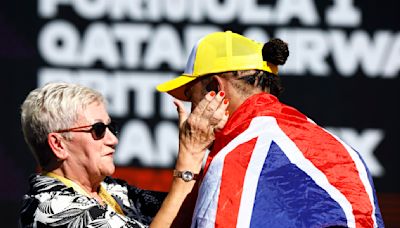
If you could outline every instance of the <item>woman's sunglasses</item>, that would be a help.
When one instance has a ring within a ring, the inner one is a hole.
[[[107,128],[116,136],[117,136],[119,132],[118,131],[117,124],[114,122],[112,121],[107,125],[102,122],[98,122],[93,124],[94,125],[89,125],[77,127],[66,129],[56,131],[56,133],[75,132],[89,132],[91,133],[93,138],[96,140],[102,139],[105,135],[106,129]],[[89,129],[85,130],[82,128],[88,128],[86,127],[92,127]]]

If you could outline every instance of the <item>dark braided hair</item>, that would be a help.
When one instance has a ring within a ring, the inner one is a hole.
[[[254,85],[259,87],[263,90],[269,89],[270,93],[278,97],[284,90],[279,76],[269,72],[257,70],[253,74],[240,77],[238,79],[243,80],[248,84]],[[269,42],[265,43],[262,50],[263,60],[273,64],[277,66],[285,64],[286,61],[289,55],[289,51],[287,43],[279,39],[271,39]]]

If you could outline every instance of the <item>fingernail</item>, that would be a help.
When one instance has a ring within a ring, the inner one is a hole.
[[[220,91],[219,94],[222,98],[225,94],[224,91]]]
[[[226,104],[229,102],[229,99],[224,99],[223,103]]]
[[[213,91],[211,91],[210,94],[210,96],[214,97],[216,93]]]
[[[230,115],[229,114],[229,110],[226,110],[225,113],[226,116]]]

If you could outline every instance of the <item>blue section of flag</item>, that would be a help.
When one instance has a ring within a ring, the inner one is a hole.
[[[251,227],[308,227],[323,227],[335,225],[347,226],[345,214],[339,204],[331,198],[327,192],[316,184],[306,173],[299,169],[296,165],[292,164],[276,143],[272,142],[258,181],[257,191],[250,224]],[[331,221],[335,221],[334,225]]]

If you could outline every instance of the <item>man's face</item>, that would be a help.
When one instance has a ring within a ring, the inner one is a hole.
[[[87,174],[91,178],[103,178],[114,173],[115,167],[113,161],[113,155],[115,151],[115,146],[117,145],[118,141],[117,137],[107,128],[103,138],[95,140],[90,132],[69,132],[73,135],[71,141],[66,141],[67,149],[69,153],[68,162],[72,162],[73,165],[80,168],[79,172]],[[99,122],[109,124],[111,120],[103,104],[95,102],[87,106],[87,107],[79,116],[75,127],[89,125]],[[86,129],[89,130],[91,126]]]
[[[202,100],[207,93],[207,92],[204,88],[204,86],[201,80],[197,80],[190,84],[189,84],[185,92],[186,95],[189,99],[191,103],[191,110],[193,111],[201,100]]]

